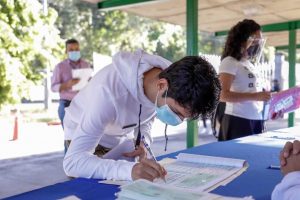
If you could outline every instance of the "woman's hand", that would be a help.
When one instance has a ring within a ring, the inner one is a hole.
[[[256,100],[259,101],[269,101],[271,98],[271,92],[265,91],[260,92],[255,93],[256,95]]]

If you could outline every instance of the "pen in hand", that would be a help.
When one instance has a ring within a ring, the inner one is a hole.
[[[145,139],[144,134],[141,138],[142,141],[145,147],[149,153],[152,159],[156,162],[158,162],[153,152],[148,144]],[[166,184],[166,180],[165,177],[162,177],[162,178]]]

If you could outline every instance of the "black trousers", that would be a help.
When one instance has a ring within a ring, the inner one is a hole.
[[[229,140],[237,138],[261,133],[264,131],[265,121],[263,120],[252,120],[248,119],[225,114],[223,117],[221,125],[221,131],[219,134],[218,140],[221,141]]]

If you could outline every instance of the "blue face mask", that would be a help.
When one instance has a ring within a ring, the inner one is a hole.
[[[182,124],[182,119],[176,114],[172,111],[166,102],[166,98],[167,94],[166,93],[165,100],[165,105],[164,105],[160,107],[157,106],[157,102],[158,94],[159,93],[158,91],[156,98],[155,104],[157,116],[158,119],[164,123],[168,125],[170,125],[175,126],[180,124],[181,122]]]
[[[70,60],[76,62],[81,58],[80,51],[70,51],[69,53],[68,51],[68,56]]]

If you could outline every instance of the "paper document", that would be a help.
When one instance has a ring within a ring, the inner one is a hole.
[[[167,172],[166,183],[160,179],[155,180],[155,182],[161,185],[167,185],[171,186],[175,188],[179,188],[186,189],[194,191],[209,191],[220,185],[228,179],[235,175],[241,171],[244,171],[247,165],[245,160],[233,159],[228,158],[207,156],[182,153],[177,156],[177,159],[169,160],[166,164],[162,164],[165,168]]]
[[[161,186],[172,188],[173,190],[180,189],[191,191],[210,191],[221,185],[225,185],[237,177],[247,169],[248,163],[244,160],[209,156],[190,154],[182,153],[177,156],[177,159],[166,158],[158,162],[166,169],[167,173],[166,177],[166,183],[161,179],[155,179],[154,183]],[[113,181],[105,180],[103,181],[99,181],[99,183],[122,185],[130,184],[130,181]]]
[[[121,191],[116,194],[118,200],[208,200],[206,199],[213,200],[232,200],[245,199],[252,200],[251,197],[240,198],[226,197],[209,193],[196,191],[194,192],[187,191],[179,189],[174,189],[164,186],[158,185],[149,181],[140,179],[130,184],[121,187]]]
[[[78,91],[82,89],[88,82],[91,77],[92,73],[93,73],[93,69],[91,68],[83,68],[81,69],[73,69],[72,72],[72,78],[77,78],[81,80],[77,83],[78,84],[73,85],[72,90],[74,91]]]
[[[284,112],[282,113],[287,113],[292,112],[300,107],[300,87],[298,86],[291,88],[274,94],[273,93],[272,98],[270,101],[266,106],[266,110],[269,112],[266,112],[267,116],[265,116],[265,119],[272,119],[274,115],[280,111]]]

